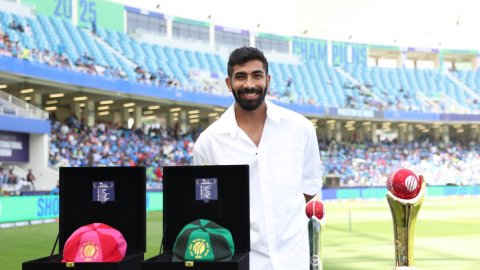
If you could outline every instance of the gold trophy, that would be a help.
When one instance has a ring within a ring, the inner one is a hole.
[[[321,221],[324,216],[324,206],[322,202],[318,200],[312,200],[307,203],[306,208],[306,214],[309,219],[308,224],[309,241],[310,257],[310,270],[322,270],[323,268],[321,254],[321,242],[322,234],[324,229]]]
[[[422,176],[417,177],[412,171],[403,168],[397,170],[388,177],[387,183],[388,191],[386,196],[389,204],[392,215],[394,230],[395,260],[395,270],[415,270],[414,261],[414,234],[415,226],[418,214],[425,195],[426,188],[426,184]]]

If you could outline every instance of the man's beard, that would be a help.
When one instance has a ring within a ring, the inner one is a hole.
[[[233,88],[232,91],[233,95],[237,104],[239,104],[242,109],[248,111],[252,111],[256,109],[262,104],[265,99],[268,90],[268,86],[267,85],[263,91],[260,87],[254,88],[239,88],[236,92]],[[240,95],[244,94],[248,94],[250,93],[256,93],[260,95],[257,99],[251,100],[247,100],[240,98]]]

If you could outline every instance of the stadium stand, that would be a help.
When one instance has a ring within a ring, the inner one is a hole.
[[[147,166],[147,173],[148,187],[153,189],[161,187],[162,166],[185,165],[192,163],[192,154],[193,140],[199,131],[191,131],[185,134],[180,134],[178,128],[168,129],[161,127],[151,127],[145,131],[141,129],[131,130],[101,123],[93,127],[88,127],[75,120],[63,125],[60,121],[54,121],[52,128],[49,159],[49,164],[57,168],[63,166],[67,167],[98,166]]]
[[[320,143],[321,156],[325,174],[340,176],[340,186],[385,186],[388,174],[400,167],[408,167],[423,175],[430,185],[444,185],[448,184],[465,185],[475,185],[480,183],[476,176],[480,173],[480,145],[463,142],[444,143],[426,138],[422,140],[409,143],[392,142],[387,140],[378,143],[366,142],[344,142],[338,143],[334,141]],[[50,147],[50,164],[57,167],[64,166],[147,166],[148,183],[150,188],[159,188],[161,180],[161,167],[166,166],[191,164],[193,143],[200,130],[180,135],[172,129],[127,130],[122,128],[100,124],[91,128],[80,126],[69,126],[56,121],[52,128],[52,141]]]
[[[10,41],[4,43],[9,55],[55,66],[92,74],[158,85],[169,86],[185,90],[204,91],[216,94],[224,94],[220,87],[198,82],[198,77],[213,79],[225,77],[225,59],[216,53],[149,44],[133,38],[123,32],[99,28],[95,36],[89,30],[77,28],[70,22],[58,18],[41,15],[28,18],[0,11],[0,18],[5,34]],[[271,68],[273,80],[271,85],[272,95],[276,100],[287,103],[341,107],[358,109],[442,112],[470,112],[478,107],[469,101],[477,98],[461,88],[454,82],[437,70],[394,68],[379,68],[347,64],[340,67],[333,67],[321,62],[305,61],[297,64],[272,62]],[[29,26],[32,30],[31,34],[8,27],[12,24]],[[465,81],[467,73],[456,73]],[[28,54],[24,50],[32,50]]]
[[[215,93],[221,93],[218,88],[212,91],[211,84],[206,86],[194,79],[194,75],[200,71],[207,71],[212,78],[224,78],[226,64],[220,55],[206,52],[199,52],[138,42],[124,33],[99,28],[97,33],[100,38],[112,47],[110,49],[87,31],[78,29],[68,22],[57,18],[39,15],[36,19],[25,18],[5,13],[0,13],[4,27],[14,20],[24,24],[31,25],[36,37],[41,37],[36,40],[25,34],[9,31],[9,36],[14,35],[13,44],[18,40],[18,35],[22,35],[23,42],[17,43],[16,51],[21,51],[27,48],[36,48],[28,59],[38,62],[65,68],[73,68],[78,71],[118,78],[127,78],[133,81],[171,86],[188,90],[204,90]],[[324,64],[289,64],[272,62],[271,67],[273,78],[271,88],[273,97],[279,101],[289,103],[333,105],[340,107],[345,104],[346,96],[342,87],[346,80],[335,69]],[[288,87],[282,78],[295,78]],[[76,59],[73,67],[71,59]],[[51,35],[51,39],[42,38]],[[323,88],[327,91],[317,91]],[[126,58],[119,57],[118,53]],[[18,54],[11,53],[14,57]]]
[[[415,69],[417,70],[405,69],[365,68],[362,70],[357,69],[354,73],[359,75],[365,74],[364,78],[369,78],[374,80],[375,87],[372,89],[381,99],[388,98],[390,107],[396,99],[398,109],[418,111],[424,110],[436,112],[452,112],[459,111],[463,108],[470,108],[465,101],[473,97],[459,90],[455,83],[438,71]],[[400,93],[390,98],[387,93]],[[362,83],[369,83],[365,79]],[[421,104],[420,100],[427,100]]]
[[[477,165],[480,161],[478,144],[459,142],[446,144],[442,142],[432,141],[426,138],[419,141],[408,143],[404,143],[385,141],[376,144],[369,142],[347,142],[339,143],[333,142],[320,144],[321,154],[325,172],[331,174],[340,176],[340,186],[385,186],[388,175],[399,167],[407,167],[423,175],[429,185],[445,185],[449,184],[460,185],[478,185],[479,181],[476,176],[479,171]]]

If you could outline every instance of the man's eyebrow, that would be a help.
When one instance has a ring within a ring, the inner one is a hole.
[[[255,70],[250,73],[255,74],[260,74],[258,73],[264,74],[264,71],[260,69],[256,70]],[[235,72],[234,75],[235,75],[239,74],[244,75],[248,73],[245,71],[237,71],[239,72]]]
[[[264,74],[264,71],[260,69],[258,70],[256,70],[251,73],[258,74],[259,73]]]

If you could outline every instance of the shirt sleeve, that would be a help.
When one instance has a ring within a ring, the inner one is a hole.
[[[306,135],[307,133],[306,144],[304,152],[303,176],[302,174],[303,182],[303,193],[309,195],[315,195],[321,192],[322,184],[322,176],[323,172],[320,156],[316,132],[313,126],[307,126]]]

